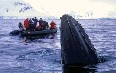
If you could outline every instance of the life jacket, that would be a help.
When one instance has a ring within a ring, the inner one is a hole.
[[[26,29],[29,28],[29,24],[28,17],[25,21],[24,19],[24,26]]]
[[[55,27],[56,24],[53,22],[51,22],[50,25],[50,29],[55,29],[56,25]]]

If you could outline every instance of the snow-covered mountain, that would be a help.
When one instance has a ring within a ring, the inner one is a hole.
[[[60,18],[56,16],[51,16],[46,13],[47,12],[45,11],[50,12],[40,7],[37,7],[40,9],[37,9],[42,11],[43,9],[43,12],[37,12],[30,4],[25,2],[22,0],[0,0],[0,8],[1,6],[0,11],[0,19],[4,19],[2,18],[8,19],[8,18],[12,19],[15,18],[13,19],[19,18],[23,18],[36,16],[45,18],[49,19]],[[92,12],[80,12],[70,11],[69,14],[70,15],[77,19],[80,18],[91,18],[93,14]]]
[[[35,10],[34,9],[30,4],[26,3],[22,0],[0,0],[0,19],[5,18],[10,18],[8,17],[13,18],[19,18],[30,17],[35,16],[44,17],[48,17],[46,16],[50,17],[49,16],[43,13],[38,12]]]
[[[87,19],[85,18],[89,19],[93,18],[94,15],[92,11],[80,12],[81,11],[76,12],[74,11],[70,11],[69,15],[70,15],[77,19]]]

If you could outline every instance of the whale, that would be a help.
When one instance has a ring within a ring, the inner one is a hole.
[[[60,35],[61,49],[61,54],[62,64],[72,66],[77,65],[75,66],[80,66],[93,65],[98,63],[98,58],[96,50],[94,47],[94,46],[91,42],[91,40],[90,40],[88,35],[86,34],[85,30],[78,21],[71,16],[67,14],[63,15],[60,19],[61,19],[60,31]]]

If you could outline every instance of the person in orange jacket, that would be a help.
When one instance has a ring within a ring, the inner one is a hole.
[[[29,27],[29,22],[28,18],[24,20],[24,26],[27,31]]]
[[[53,20],[50,24],[50,29],[55,29],[56,28],[56,24]]]

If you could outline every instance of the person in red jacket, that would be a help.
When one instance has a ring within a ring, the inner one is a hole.
[[[53,20],[50,24],[50,29],[55,29],[56,28],[56,24]]]
[[[29,22],[28,18],[24,20],[24,26],[27,31],[29,27]]]

